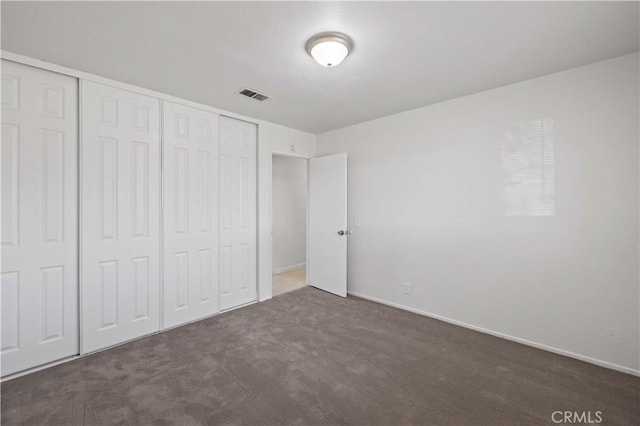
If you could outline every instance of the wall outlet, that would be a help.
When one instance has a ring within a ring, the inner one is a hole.
[[[406,282],[402,284],[402,292],[405,294],[411,294],[411,284]]]

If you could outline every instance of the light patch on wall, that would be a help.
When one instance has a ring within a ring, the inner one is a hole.
[[[502,165],[506,180],[503,195],[505,216],[551,216],[555,215],[554,160],[553,134],[554,122],[552,117],[512,123],[505,132],[505,137],[502,148]]]

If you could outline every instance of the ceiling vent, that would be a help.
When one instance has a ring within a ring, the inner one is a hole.
[[[266,100],[269,99],[269,96],[259,93],[251,89],[245,88],[243,89],[242,89],[238,92],[239,94],[248,98],[256,100],[261,102]]]

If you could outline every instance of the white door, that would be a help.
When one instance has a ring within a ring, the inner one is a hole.
[[[218,313],[218,118],[216,114],[168,102],[163,102],[163,156],[164,228],[164,287],[163,291],[164,307],[164,327],[171,327]]]
[[[256,126],[250,123],[225,117],[220,117],[220,158],[219,162],[220,180],[220,245],[219,256],[220,278],[220,309],[223,310],[242,305],[257,300],[256,259],[256,159],[257,137]]]
[[[1,319],[2,323],[1,354],[2,376],[73,355],[78,353],[78,296],[77,135],[77,79],[2,60],[2,140],[1,144],[2,172],[2,232]]]
[[[82,173],[82,352],[86,353],[132,339],[159,330],[160,186],[160,161],[159,100],[149,97],[91,82],[81,81],[82,117],[81,167]]]
[[[310,285],[343,297],[347,296],[347,237],[350,232],[347,228],[347,153],[343,153],[322,157],[314,158],[309,160],[309,254],[308,277]]]

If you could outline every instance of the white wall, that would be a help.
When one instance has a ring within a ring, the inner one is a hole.
[[[283,272],[303,266],[306,262],[306,223],[307,213],[306,209],[307,199],[307,160],[288,156],[274,155],[272,165],[272,236],[273,246],[272,250],[273,262],[272,269],[273,273]]]
[[[318,154],[349,152],[349,221],[360,215],[363,225],[349,239],[349,291],[464,323],[638,374],[639,364],[639,321],[638,230],[639,208],[638,54],[632,54],[318,135]],[[401,293],[401,282],[412,283],[412,295]]]
[[[301,158],[310,158],[316,155],[316,137],[312,134],[268,122],[261,121],[258,128],[258,297],[260,302],[272,298],[272,265],[270,232],[271,228],[271,180],[272,172],[271,168],[272,154],[288,155]]]

